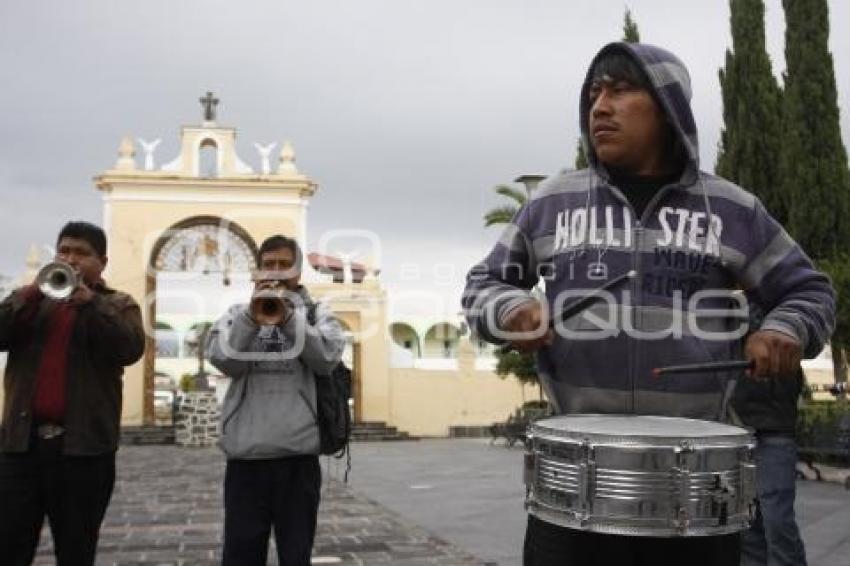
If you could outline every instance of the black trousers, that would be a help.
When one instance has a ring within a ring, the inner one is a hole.
[[[225,512],[223,566],[264,566],[267,562],[269,535],[273,526],[279,564],[283,566],[309,566],[316,526],[321,484],[321,473],[318,456],[296,456],[269,460],[228,460],[225,473],[224,490]]]
[[[555,526],[529,516],[524,547],[523,566],[738,566],[740,558],[740,538],[738,534],[707,537],[670,538],[640,537],[631,537],[591,533]]]
[[[112,494],[115,476],[115,453],[96,456],[67,456],[62,454],[62,436],[47,440],[33,438],[30,451],[22,454],[0,454],[0,562],[5,565],[18,566],[31,564],[37,548],[45,515],[48,519],[54,542],[54,550],[58,566],[82,566],[94,564],[100,526]]]

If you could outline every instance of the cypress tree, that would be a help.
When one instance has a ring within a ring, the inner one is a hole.
[[[828,49],[829,24],[827,0],[782,0],[786,16],[786,54],[785,91],[783,109],[783,138],[779,162],[781,191],[786,200],[789,231],[811,257],[818,259],[834,258],[839,250],[846,250],[849,243],[847,213],[850,202],[850,180],[846,151],[841,139],[836,87],[832,56]]]
[[[829,18],[827,0],[782,0],[786,18],[785,55],[786,59],[785,92],[783,99],[783,140],[779,163],[781,192],[786,199],[789,232],[813,259],[832,276],[839,300],[836,332],[833,337],[833,356],[839,380],[847,379],[842,349],[850,347],[850,321],[847,317],[850,286],[846,252],[850,246],[850,223],[847,218],[850,207],[850,177],[846,151],[841,138],[833,60],[828,48]]]
[[[783,224],[787,224],[787,214],[778,181],[778,165],[781,142],[781,90],[773,73],[770,59],[765,48],[764,5],[763,0],[730,0],[730,17],[732,36],[732,49],[726,51],[725,66],[719,72],[723,103],[724,127],[721,132],[716,168],[717,173],[751,191],[760,198],[772,215]]]
[[[632,18],[630,9],[627,8],[624,16],[623,35],[623,41],[633,43],[640,43],[640,34],[636,23]]]
[[[574,165],[576,170],[588,168],[588,163],[587,156],[581,138],[579,138],[577,142],[577,151]]]
[[[640,36],[637,24],[633,19],[631,15],[631,11],[627,8],[624,15],[623,36],[622,41],[633,43],[640,42]],[[583,169],[588,167],[588,162],[586,153],[580,136],[577,143],[577,151],[574,165],[576,170]]]

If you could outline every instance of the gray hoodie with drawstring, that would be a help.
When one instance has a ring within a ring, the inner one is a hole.
[[[274,326],[260,326],[250,318],[247,305],[235,305],[211,328],[206,354],[210,362],[232,380],[222,407],[219,445],[229,459],[269,459],[297,455],[319,454],[319,435],[317,421],[315,379],[325,379],[340,360],[345,342],[342,329],[327,307],[316,303],[315,324],[308,324],[307,309],[312,302],[304,287],[299,287],[298,294],[300,299],[283,324]]]

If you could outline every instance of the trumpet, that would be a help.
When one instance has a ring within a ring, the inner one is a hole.
[[[256,291],[252,297],[250,305],[250,316],[256,320],[281,320],[288,309],[284,298],[287,291],[284,280],[280,278],[274,277],[272,272],[272,277],[267,274],[256,274],[253,278],[255,282],[260,283],[267,282],[272,285]]]
[[[60,261],[55,261],[45,265],[39,271],[36,278],[36,283],[40,291],[47,297],[56,301],[64,301],[68,300],[80,284],[81,280],[79,273],[72,267],[68,264]]]

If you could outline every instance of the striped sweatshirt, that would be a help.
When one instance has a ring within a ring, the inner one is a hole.
[[[690,79],[683,62],[665,50],[645,44],[615,43],[604,46],[591,64],[580,98],[581,130],[590,165],[586,170],[564,171],[544,181],[515,216],[489,254],[469,272],[462,302],[471,329],[480,337],[496,344],[507,341],[501,325],[511,311],[529,300],[541,300],[553,316],[581,296],[632,270],[637,276],[609,292],[604,300],[557,326],[554,342],[537,353],[538,372],[543,386],[558,413],[650,414],[715,420],[720,414],[731,373],[711,372],[654,377],[651,370],[658,366],[741,359],[750,303],[767,313],[761,328],[779,331],[798,339],[807,358],[817,355],[834,329],[835,296],[828,277],[816,270],[807,256],[752,194],[728,181],[699,170],[697,131],[690,106]],[[618,50],[633,58],[645,72],[688,160],[680,179],[659,189],[639,218],[588,144],[589,78],[597,57]]]

